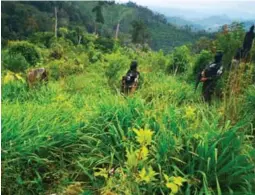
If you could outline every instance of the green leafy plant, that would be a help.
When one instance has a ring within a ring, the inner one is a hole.
[[[29,69],[30,64],[28,63],[23,55],[18,53],[19,54],[13,54],[5,53],[5,55],[2,55],[2,57],[3,67],[11,71],[16,72],[24,72],[28,67]]]
[[[32,44],[26,41],[11,41],[13,42],[9,42],[9,45],[8,50],[10,55],[21,54],[26,60],[30,65],[31,66],[35,66],[38,61],[39,63],[40,57],[40,55],[35,45]]]
[[[190,64],[190,52],[188,48],[189,47],[183,46],[176,48],[173,52],[172,56],[172,60],[168,67],[168,68],[167,72],[176,74],[177,73],[181,73],[185,71],[189,68]]]

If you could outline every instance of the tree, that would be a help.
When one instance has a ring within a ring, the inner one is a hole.
[[[203,50],[213,51],[214,47],[213,49],[213,41],[206,37],[201,37],[200,39],[193,44],[192,48],[195,53],[199,53]]]
[[[64,2],[56,1],[52,1],[54,2],[51,2],[54,7],[55,24],[54,30],[55,34],[56,39],[57,38],[58,30],[58,10],[62,8],[64,8],[64,6],[66,6],[70,5]]]
[[[145,25],[143,21],[139,20],[137,21],[133,21],[132,24],[133,29],[132,30],[132,41],[133,43],[137,43],[146,44],[144,43],[148,42],[150,36],[146,25]]]
[[[77,37],[78,45],[81,43],[82,37],[84,33],[85,31],[86,33],[86,29],[78,26],[78,28],[77,26],[75,30]]]
[[[245,34],[242,24],[238,23],[235,22],[230,25],[228,29],[228,33],[224,33],[223,28],[222,29],[220,32],[218,32],[216,39],[216,47],[218,50],[222,50],[224,54],[223,59],[223,64],[227,69],[230,68],[231,61],[237,50],[237,49],[241,47],[242,45],[243,38]]]
[[[123,19],[123,18],[132,13],[132,10],[127,8],[123,8],[125,9],[118,9],[118,14],[117,18],[118,18],[115,34],[115,39],[117,40],[118,38],[120,23]]]
[[[104,2],[99,1],[97,6],[95,6],[92,10],[92,12],[95,12],[96,16],[95,31],[95,35],[97,32],[97,23],[105,24],[104,23],[104,18],[102,12],[102,7],[104,4]]]
[[[114,3],[114,1],[99,1],[97,5],[92,9],[92,12],[95,12],[96,16],[95,31],[95,35],[97,32],[97,24],[99,23],[104,24],[105,20],[104,22],[104,17],[102,13],[103,6],[109,5],[113,5]]]

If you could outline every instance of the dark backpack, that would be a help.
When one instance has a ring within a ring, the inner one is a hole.
[[[210,64],[204,69],[205,77],[212,78],[218,76],[220,76],[222,73],[223,68],[221,64],[222,63],[212,63]]]
[[[135,80],[138,76],[138,73],[137,72],[129,71],[128,72],[125,77],[125,80],[126,84],[133,84]]]

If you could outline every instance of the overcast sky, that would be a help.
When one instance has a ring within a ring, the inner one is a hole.
[[[179,13],[172,10],[183,10],[178,14],[188,17],[192,16],[195,17],[205,17],[213,15],[221,15],[225,14],[233,18],[244,18],[255,19],[255,0],[198,0],[131,0],[139,5],[146,6],[151,9],[158,11],[166,15],[174,15]],[[128,0],[116,0],[116,2],[128,2]]]

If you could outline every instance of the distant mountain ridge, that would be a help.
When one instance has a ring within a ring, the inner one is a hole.
[[[212,16],[201,19],[196,19],[188,20],[184,18],[180,17],[167,17],[167,21],[171,24],[172,24],[178,27],[182,27],[189,26],[193,31],[204,30],[212,32],[219,30],[219,28],[226,24],[228,25],[234,22],[239,22],[243,23],[245,29],[247,30],[254,24],[255,20],[254,21],[250,20],[234,19],[229,18],[227,15],[214,15],[216,16]]]
[[[171,24],[172,24],[178,27],[183,27],[187,26],[191,27],[191,30],[195,31],[202,30],[205,28],[202,25],[194,23],[194,22],[187,20],[183,18],[179,17],[175,16],[177,17],[167,17],[167,21]]]
[[[204,27],[205,30],[214,31],[218,30],[220,27],[226,24],[230,24],[234,21],[232,20],[226,15],[214,15],[216,16],[211,16],[200,20],[196,20],[195,22]]]

